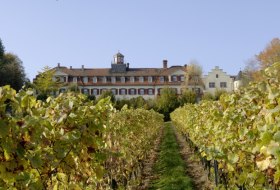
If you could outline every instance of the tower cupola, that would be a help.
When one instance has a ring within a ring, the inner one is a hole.
[[[124,64],[124,55],[119,52],[115,55],[114,56],[114,64]]]

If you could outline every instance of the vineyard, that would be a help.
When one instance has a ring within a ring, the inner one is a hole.
[[[94,104],[81,94],[67,93],[61,94],[55,98],[50,97],[44,102],[36,99],[32,89],[17,92],[8,86],[0,87],[0,185],[1,189],[114,189],[130,189],[138,185],[141,174],[142,163],[148,154],[158,133],[159,129],[163,124],[163,116],[155,112],[142,109],[131,110],[125,107],[120,111],[115,110],[108,99],[104,99]]]
[[[216,165],[215,172],[217,174],[216,183],[219,189],[280,189],[280,82],[280,63],[276,63],[264,71],[266,81],[251,84],[246,88],[237,93],[223,95],[219,101],[204,101],[199,104],[189,104],[174,111],[171,115],[171,117],[178,131],[182,132],[186,138],[206,161],[211,165]],[[213,166],[210,172],[214,172]]]

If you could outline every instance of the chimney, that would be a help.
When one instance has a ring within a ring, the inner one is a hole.
[[[127,71],[129,68],[129,63],[127,63]]]
[[[60,67],[60,63],[57,63],[57,67],[59,68]]]
[[[70,66],[70,70],[72,70],[72,66]]]
[[[166,70],[167,66],[168,61],[167,60],[163,60],[163,68],[165,68]]]
[[[82,69],[84,72],[84,65],[82,65]]]

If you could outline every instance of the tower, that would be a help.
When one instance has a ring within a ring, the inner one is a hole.
[[[114,64],[124,64],[124,55],[119,52],[115,55],[114,56]]]

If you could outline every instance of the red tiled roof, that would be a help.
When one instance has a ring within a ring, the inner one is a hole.
[[[161,68],[129,68],[127,72],[121,73],[115,73],[117,72],[112,73],[110,68],[97,68],[93,69],[85,68],[84,69],[80,68],[79,69],[75,68],[70,69],[66,67],[56,67],[55,69],[59,71],[67,74],[73,76],[166,76],[168,75],[179,70],[185,71],[185,67],[181,66],[172,66],[174,67],[166,68],[167,69]]]

